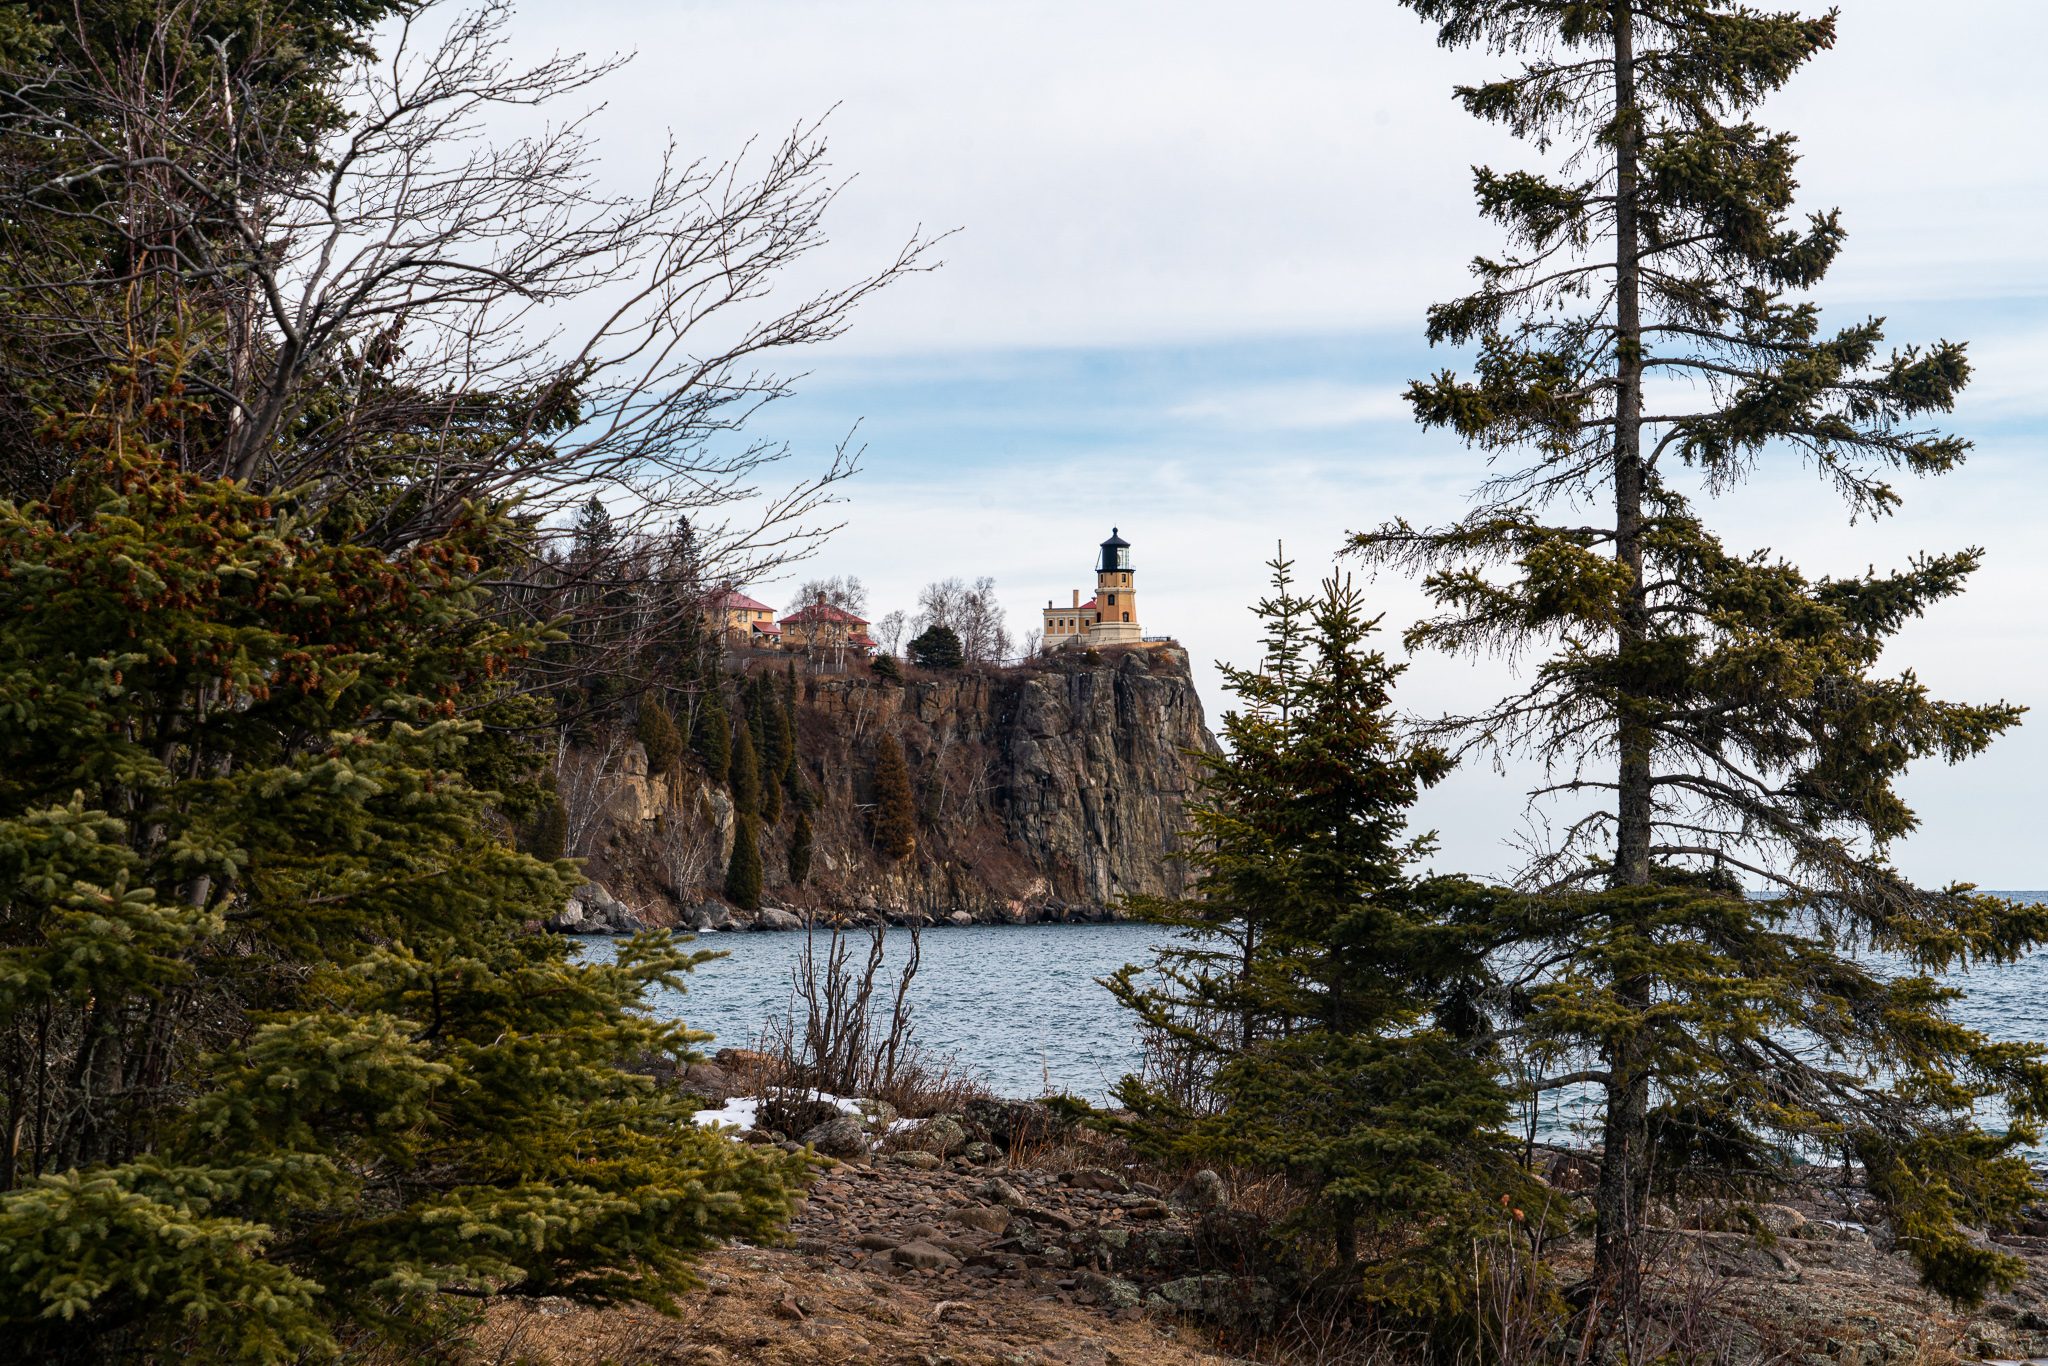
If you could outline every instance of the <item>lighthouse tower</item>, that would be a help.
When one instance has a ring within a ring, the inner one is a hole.
[[[1096,619],[1089,632],[1089,644],[1094,645],[1140,642],[1143,633],[1136,612],[1133,568],[1129,543],[1113,527],[1111,537],[1101,544],[1097,566]]]

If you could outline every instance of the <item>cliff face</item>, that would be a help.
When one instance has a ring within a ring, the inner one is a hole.
[[[806,783],[817,795],[811,878],[803,889],[788,885],[786,854],[791,815],[762,836],[768,903],[802,910],[939,919],[1014,920],[1095,916],[1130,895],[1171,896],[1186,891],[1191,874],[1177,848],[1198,775],[1195,754],[1215,750],[1183,651],[1169,647],[1058,660],[1016,670],[922,674],[898,681],[858,674],[802,678],[799,685],[798,754]],[[715,919],[714,897],[731,844],[731,803],[688,765],[666,777],[649,777],[637,746],[622,746],[613,757],[585,756],[596,817],[585,819],[579,851],[589,855],[591,876],[654,923]],[[882,858],[871,840],[874,751],[881,735],[892,734],[905,752],[918,805],[918,849],[900,862]]]

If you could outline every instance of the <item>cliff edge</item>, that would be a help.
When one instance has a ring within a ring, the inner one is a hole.
[[[1109,918],[1123,897],[1182,895],[1192,879],[1179,845],[1202,754],[1216,751],[1183,649],[1157,644],[1148,648],[1066,654],[1007,669],[912,672],[895,679],[868,672],[801,675],[796,682],[797,765],[813,801],[811,873],[801,887],[790,881],[787,852],[795,812],[761,833],[765,881],[763,924],[781,923],[773,912],[954,923]],[[603,754],[584,750],[564,766],[574,854],[585,857],[592,880],[617,901],[594,894],[560,929],[601,929],[627,907],[646,923],[713,927],[754,921],[717,899],[733,837],[732,803],[724,791],[685,760],[666,774],[650,774],[640,746],[622,741]],[[893,736],[907,760],[916,806],[917,848],[899,861],[884,857],[873,840],[875,749],[883,736]],[[788,661],[765,657],[744,662],[757,669],[783,670]]]

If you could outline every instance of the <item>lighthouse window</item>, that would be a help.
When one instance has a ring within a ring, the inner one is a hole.
[[[1114,606],[1117,602],[1117,597],[1115,593],[1110,593],[1108,596],[1108,601],[1109,605]]]

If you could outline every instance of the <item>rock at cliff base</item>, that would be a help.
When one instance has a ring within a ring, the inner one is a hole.
[[[804,922],[797,916],[789,911],[773,907],[765,907],[757,915],[753,926],[756,930],[771,931],[788,931],[802,929]]]
[[[959,1259],[926,1241],[916,1240],[899,1245],[890,1255],[897,1264],[920,1270],[935,1269],[950,1269],[960,1265]]]

